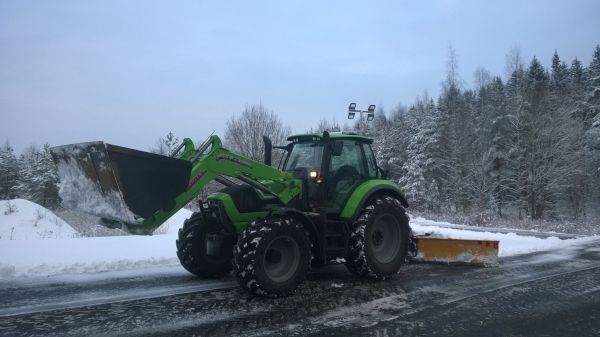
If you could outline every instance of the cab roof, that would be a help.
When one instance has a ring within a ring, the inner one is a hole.
[[[373,139],[359,135],[354,132],[329,132],[330,139],[339,140],[353,140],[367,143],[371,144],[373,141]],[[311,133],[309,134],[300,134],[289,136],[286,141],[293,142],[319,141],[323,138],[323,134]]]

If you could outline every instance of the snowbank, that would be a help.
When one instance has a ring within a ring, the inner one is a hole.
[[[22,199],[16,199],[12,200],[0,200],[0,242],[5,241],[15,241],[38,239],[47,239],[72,238],[77,236],[77,232],[63,220],[47,209],[33,202]],[[0,243],[1,246],[5,243]]]
[[[178,266],[179,262],[176,256],[175,242],[178,230],[182,225],[185,219],[191,216],[192,212],[183,208],[161,226],[152,236],[122,236],[75,238],[63,238],[51,240],[38,239],[25,242],[13,241],[0,241],[0,279],[28,276],[46,276],[63,274],[96,273],[117,270],[138,269],[159,266]]]

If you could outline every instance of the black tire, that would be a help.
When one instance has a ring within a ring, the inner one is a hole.
[[[178,236],[176,243],[178,257],[182,266],[192,274],[203,277],[214,277],[224,275],[232,270],[232,257],[230,253],[233,246],[233,240],[225,240],[220,244],[224,245],[221,249],[222,255],[211,255],[207,253],[207,236],[211,233],[215,233],[224,232],[224,227],[215,219],[208,218],[206,223],[200,213],[195,213],[190,218],[185,220],[183,228],[179,229]]]
[[[299,284],[303,282],[311,268],[311,245],[308,234],[301,223],[287,217],[269,217],[254,221],[246,228],[234,248],[234,271],[242,288],[253,294],[259,295],[282,296],[288,295],[295,291]]]
[[[397,199],[387,196],[382,196],[374,199],[365,207],[353,225],[353,231],[350,236],[348,254],[346,258],[346,266],[353,273],[360,276],[383,280],[397,274],[401,266],[406,261],[409,245],[409,231],[408,218],[403,207]]]

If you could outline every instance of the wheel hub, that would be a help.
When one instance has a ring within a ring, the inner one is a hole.
[[[206,254],[212,256],[220,256],[221,254],[223,240],[223,236],[218,233],[207,233],[206,240]]]
[[[276,264],[281,262],[282,257],[282,253],[280,251],[273,249],[269,249],[271,250],[267,251],[266,258],[267,263],[272,264]]]
[[[379,246],[383,243],[384,237],[382,232],[380,231],[374,231],[373,236],[373,243],[375,246]]]
[[[401,238],[400,228],[398,220],[392,214],[385,214],[375,219],[370,237],[370,242],[372,249],[373,257],[380,263],[388,263],[393,261],[396,257],[400,249],[401,241],[400,236]]]
[[[294,275],[300,263],[300,248],[297,242],[287,235],[282,235],[272,240],[266,249],[263,259],[263,263],[265,274],[272,280],[276,282],[286,282]]]

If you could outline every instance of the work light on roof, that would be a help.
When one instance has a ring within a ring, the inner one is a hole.
[[[362,110],[356,109],[357,104],[355,103],[350,103],[348,109],[348,119],[354,119],[356,113],[359,113],[362,121],[362,118],[363,114],[367,114],[367,121],[372,121],[374,118],[374,116],[376,105],[370,105],[368,106],[368,110]]]

